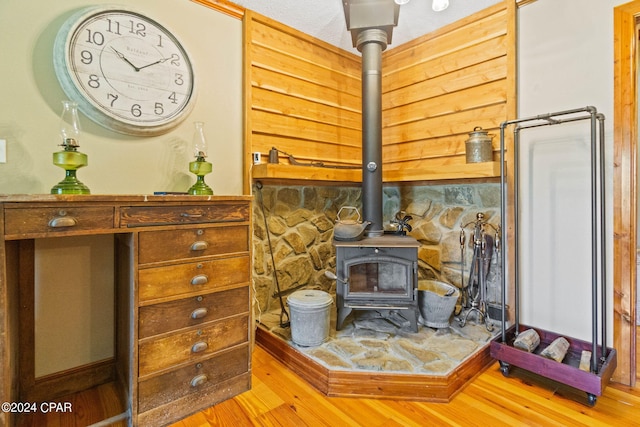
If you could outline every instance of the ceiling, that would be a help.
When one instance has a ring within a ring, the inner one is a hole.
[[[356,49],[352,46],[351,34],[347,31],[342,0],[231,0],[236,4],[259,13],[345,50],[357,53]],[[490,6],[503,0],[451,0],[448,8],[441,12],[434,12],[431,7],[431,0],[412,0],[408,3],[400,7],[398,26],[393,30],[392,41],[387,49],[391,49]]]

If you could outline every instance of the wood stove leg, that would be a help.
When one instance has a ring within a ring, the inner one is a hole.
[[[407,309],[409,319],[411,326],[412,331],[415,333],[419,332],[418,331],[418,309],[409,309],[408,311]]]
[[[337,308],[336,329],[337,331],[342,329],[342,325],[347,316],[351,313],[352,309],[349,307],[339,307]]]

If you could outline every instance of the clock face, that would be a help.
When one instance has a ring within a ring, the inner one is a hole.
[[[136,135],[157,135],[168,131],[184,120],[195,100],[193,67],[187,53],[174,35],[155,21],[137,12],[119,9],[99,9],[91,8],[73,16],[65,23],[59,32],[54,45],[54,68],[63,89],[70,98],[78,103],[80,110],[93,120],[108,128],[119,132]]]

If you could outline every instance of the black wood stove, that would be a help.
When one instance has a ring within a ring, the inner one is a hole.
[[[378,310],[391,320],[396,319],[395,323],[407,321],[413,331],[417,332],[418,303],[417,294],[417,251],[420,244],[412,237],[396,235],[385,235],[378,237],[370,237],[357,241],[334,241],[337,262],[336,269],[337,280],[336,291],[337,320],[336,329],[340,330],[347,316],[354,310]]]

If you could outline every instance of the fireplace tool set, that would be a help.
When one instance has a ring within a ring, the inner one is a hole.
[[[477,213],[476,220],[463,225],[460,234],[461,262],[461,273],[462,305],[466,312],[459,321],[463,328],[470,314],[476,313],[478,322],[483,321],[488,331],[493,331],[493,326],[488,315],[487,304],[487,282],[494,248],[498,254],[500,250],[500,228],[485,221],[483,213]],[[464,281],[465,257],[467,246],[465,228],[473,226],[472,242],[473,246],[473,252],[471,264],[469,271],[469,278],[466,287]],[[494,238],[487,233],[487,228],[491,228],[494,232]]]

